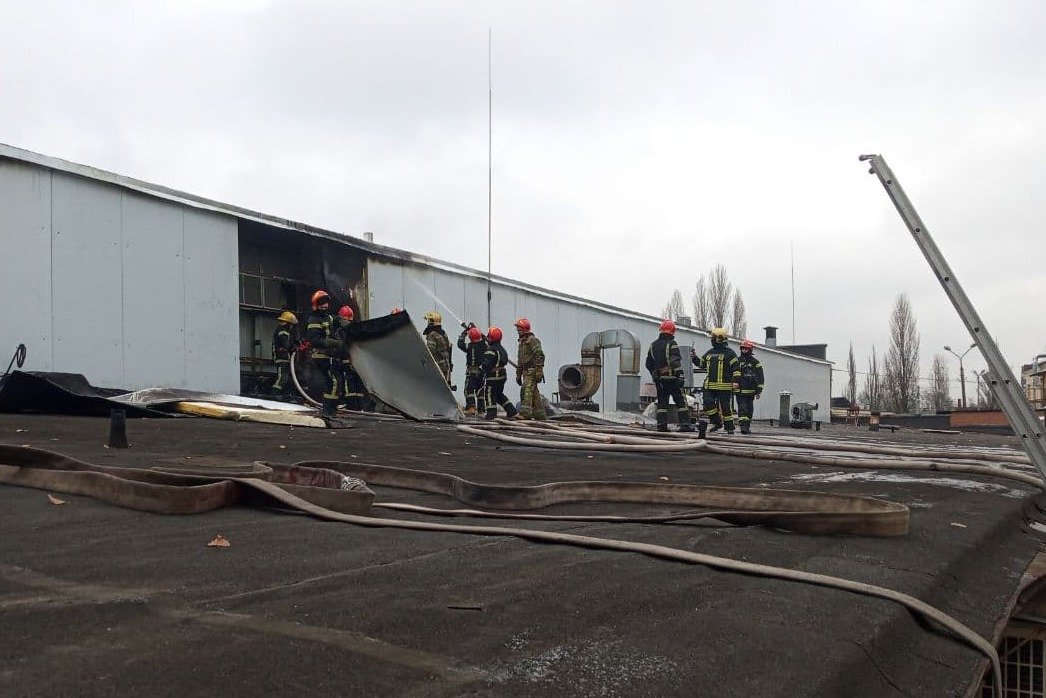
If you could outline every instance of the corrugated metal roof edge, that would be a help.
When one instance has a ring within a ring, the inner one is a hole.
[[[354,246],[381,257],[407,264],[425,265],[470,276],[486,281],[487,274],[479,270],[368,241],[364,239],[275,216],[254,211],[97,168],[38,153],[0,142],[0,158],[23,162],[103,182],[181,204],[311,235]],[[661,322],[659,317],[540,287],[498,275],[490,275],[493,282],[550,298],[578,303],[595,309],[653,322]],[[760,350],[829,366],[831,362],[760,345]],[[695,328],[682,329],[707,337],[708,333]]]

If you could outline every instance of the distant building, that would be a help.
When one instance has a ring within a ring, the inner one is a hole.
[[[1039,354],[1032,363],[1023,365],[1021,373],[1021,383],[1028,401],[1036,408],[1041,409],[1046,408],[1046,354]]]

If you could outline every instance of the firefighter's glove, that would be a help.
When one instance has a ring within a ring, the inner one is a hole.
[[[756,400],[757,399],[761,399],[761,393],[757,392],[755,395]]]

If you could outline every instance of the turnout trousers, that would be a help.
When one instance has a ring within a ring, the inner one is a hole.
[[[692,431],[690,411],[682,390],[683,379],[673,376],[663,376],[655,379],[656,397],[656,408],[657,430],[662,431],[667,431],[670,400],[676,405],[677,417],[681,431]]]
[[[292,389],[290,374],[290,364],[289,360],[275,360],[277,373],[276,378],[272,386],[272,393],[284,396],[292,394]]]
[[[732,391],[728,390],[715,390],[705,389],[703,395],[703,414],[716,428],[724,426],[729,434],[734,432],[734,418],[731,401]]]
[[[340,398],[345,407],[350,410],[358,411],[363,410],[366,392],[362,381],[350,363],[342,361],[340,371],[340,378],[341,382],[340,391]]]
[[[516,408],[505,394],[504,389],[506,380],[506,376],[499,377],[488,377],[485,381],[485,400],[486,412],[485,419],[492,420],[497,417],[497,409],[499,405],[504,408],[508,417],[511,418],[518,414]]]
[[[324,387],[323,396],[323,413],[328,416],[335,416],[340,396],[340,365],[332,359],[327,357],[313,357],[312,362],[317,375],[322,378]]]
[[[466,404],[466,409],[471,408],[475,408],[479,414],[486,412],[486,404],[484,384],[484,379],[482,373],[470,370],[466,376],[464,388]]]
[[[749,433],[750,429],[750,424],[754,411],[755,393],[739,393],[736,397],[739,424],[742,433]]]
[[[527,376],[522,377],[520,414],[526,419],[547,420],[547,415],[544,407],[544,403],[538,387],[538,383],[533,377]]]

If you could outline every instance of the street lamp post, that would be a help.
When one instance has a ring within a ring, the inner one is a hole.
[[[962,402],[962,408],[968,408],[968,404],[966,396],[965,381],[963,361],[964,356],[977,346],[975,343],[969,346],[961,355],[952,350],[950,346],[944,346],[944,349],[958,358],[960,365],[960,378]]]

